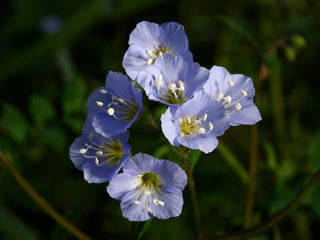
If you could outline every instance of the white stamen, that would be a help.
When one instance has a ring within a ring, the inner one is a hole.
[[[226,83],[230,86],[233,86],[234,84],[234,82],[230,80]]]
[[[183,118],[179,117],[178,120],[181,125],[183,122]]]
[[[131,202],[133,203],[132,204],[136,205],[140,204],[140,201],[136,200],[135,200]]]
[[[177,84],[179,88],[183,91],[185,90],[185,88],[183,83],[180,79]]]
[[[243,90],[241,90],[241,94],[244,96],[247,96],[247,92]]]
[[[107,111],[108,115],[112,116],[114,113],[114,109],[113,108],[109,108]]]
[[[202,119],[204,120],[202,121],[206,121],[207,117],[207,114],[204,114]]]
[[[182,131],[181,133],[181,137],[184,137],[185,135]]]
[[[165,204],[165,203],[159,200],[157,201],[160,206],[164,206]]]
[[[163,84],[163,80],[162,82],[163,76],[160,74],[158,78],[155,82],[156,86],[159,87]]]
[[[146,211],[147,213],[151,213],[152,212],[150,208],[148,207]]]
[[[105,89],[100,89],[100,93],[105,94],[107,93],[107,90]]]
[[[205,129],[203,128],[199,128],[198,131],[199,134],[204,134],[205,133]]]
[[[80,153],[83,154],[85,154],[87,151],[87,149],[80,149]]]
[[[224,95],[223,94],[219,94],[215,97],[218,99],[222,98]]]
[[[95,164],[98,165],[99,165],[99,162],[98,158],[95,158]]]
[[[158,206],[159,204],[158,205],[158,200],[157,199],[153,199],[153,201],[154,205]]]
[[[147,196],[151,194],[151,192],[147,190],[144,192],[144,196],[145,195]]]
[[[225,97],[225,101],[228,103],[230,103],[232,100],[231,96],[229,95]]]
[[[187,123],[190,124],[191,123],[191,119],[188,115],[187,119]]]
[[[163,54],[161,51],[157,54],[160,56],[164,55]]]
[[[103,155],[103,151],[96,151],[96,154],[99,155]]]
[[[147,61],[147,65],[151,65],[153,61],[150,57]]]
[[[240,110],[242,107],[240,103],[236,103],[235,106],[236,110]]]
[[[151,49],[150,49],[149,48],[146,52],[149,56],[154,53],[153,52]]]
[[[176,90],[176,84],[172,83],[169,83],[168,86],[169,90],[173,91]]]
[[[208,125],[209,125],[209,130],[210,132],[213,128],[213,125],[210,121]]]
[[[103,107],[103,102],[99,101],[96,101],[96,105],[101,107],[102,105]]]

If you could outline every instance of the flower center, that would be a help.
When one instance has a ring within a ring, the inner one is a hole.
[[[108,139],[104,142],[99,143],[98,139],[93,136],[95,135],[91,134],[90,134],[88,138],[90,141],[90,145],[89,143],[85,143],[86,148],[82,148],[80,149],[80,153],[86,158],[90,158],[94,159],[96,165],[99,166],[108,165],[112,166],[116,166],[120,161],[123,154],[123,147],[121,143],[118,139],[114,138],[115,139]]]
[[[173,57],[174,55],[171,50],[163,46],[159,46],[158,48],[154,48],[152,51],[152,49],[148,49],[146,52],[148,56],[147,62],[147,66],[148,65],[154,64],[155,60],[159,57],[163,55],[163,54],[169,52]]]
[[[207,114],[204,114],[203,116],[199,118],[195,116],[178,117],[180,118],[178,120],[180,124],[181,131],[180,133],[181,137],[187,137],[196,136],[209,133],[213,128],[213,124],[210,122],[207,124],[205,123],[207,118]],[[207,127],[207,131],[206,129]]]
[[[111,97],[111,102],[106,105],[102,102],[100,101],[96,101],[96,105],[100,107],[100,109],[108,114],[108,115],[120,120],[124,122],[130,122],[133,117],[135,117],[138,112],[138,105],[134,100],[132,101],[127,101],[123,99],[113,95]],[[105,94],[109,94],[105,89],[101,89],[99,93]]]
[[[180,79],[177,83],[171,82],[167,85],[163,84],[163,76],[160,74],[158,78],[155,82],[155,84],[157,88],[158,94],[163,101],[170,104],[180,104],[185,102],[186,101],[185,96],[185,87],[182,81]]]
[[[145,188],[146,189],[155,189],[155,190],[161,185],[160,182],[159,176],[154,172],[146,172],[148,173],[144,173],[141,177],[141,186]]]

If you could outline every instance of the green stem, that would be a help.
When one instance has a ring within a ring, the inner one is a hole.
[[[74,236],[79,239],[82,240],[90,240],[91,238],[84,233],[69,222],[54,209],[45,199],[40,196],[26,180],[19,172],[10,161],[6,155],[0,150],[0,158],[5,166],[9,169],[10,172],[16,180],[32,199],[50,216],[58,223],[62,226]]]
[[[195,228],[195,236],[197,240],[199,240],[201,237],[202,230],[201,229],[201,222],[200,213],[197,202],[195,186],[192,169],[192,167],[189,161],[188,156],[186,153],[183,156],[185,167],[184,166],[188,179],[188,184],[191,200],[192,205],[193,213]]]
[[[223,239],[238,238],[256,233],[266,229],[275,224],[288,214],[297,204],[306,193],[310,190],[320,177],[320,169],[317,170],[317,171],[297,196],[284,208],[268,220],[255,227],[254,227],[236,232],[226,233],[228,234],[216,235],[207,235],[202,237],[202,239]]]

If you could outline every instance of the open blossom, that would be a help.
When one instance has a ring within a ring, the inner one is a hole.
[[[184,171],[176,164],[170,161],[157,159],[147,154],[139,153],[132,157],[131,157],[123,168],[123,172],[115,176],[110,182],[107,188],[107,191],[111,197],[121,201],[121,208],[123,216],[132,221],[145,221],[153,216],[160,219],[166,219],[180,215],[182,209],[183,201],[182,191],[187,183],[187,177]]]
[[[182,57],[178,56],[173,57],[171,54],[167,53],[161,57],[151,66],[145,71],[139,74],[136,80],[144,89],[149,99],[161,102],[168,105],[173,105],[182,104],[192,97],[195,92],[203,87],[204,83],[208,80],[209,74],[209,70],[192,61],[185,61]]]
[[[116,175],[122,166],[128,159],[130,156],[131,146],[127,144],[129,136],[128,132],[120,134],[111,138],[104,137],[94,131],[89,118],[84,125],[83,134],[75,140],[71,145],[69,155],[76,168],[82,170],[84,174],[84,179],[90,183],[99,183],[106,182]]]
[[[129,81],[128,77],[120,73],[110,71],[107,76],[105,88],[104,86],[96,90],[89,96],[88,105],[88,114],[89,118],[92,118],[92,124],[96,132],[106,137],[109,137],[120,133],[124,133],[138,117],[142,111],[142,96],[141,91],[136,88],[133,83]]]
[[[212,152],[217,147],[218,143],[217,136],[221,136],[229,126],[228,120],[225,116],[225,109],[220,103],[212,101],[208,94],[203,91],[200,91],[194,94],[194,97],[178,107],[170,106],[167,110],[161,117],[161,122],[162,130],[165,136],[172,145],[177,146],[181,145],[193,149],[198,149],[206,153]]]
[[[218,66],[213,66],[210,71],[210,76],[207,82],[204,86],[204,91],[208,93],[212,99],[216,100],[222,104],[225,108],[225,113],[230,122],[230,125],[235,126],[242,124],[247,125],[251,125],[261,120],[261,116],[258,109],[253,102],[253,98],[255,94],[255,90],[251,79],[241,74],[230,74],[225,68]]]
[[[173,22],[164,23],[160,25],[146,21],[142,21],[136,25],[136,28],[131,33],[129,39],[129,47],[124,56],[123,61],[123,65],[129,77],[135,80],[138,74],[143,71],[149,66],[155,63],[156,59],[167,52],[174,56],[178,55],[188,60],[192,60],[192,55],[188,48],[188,40],[183,26]]]

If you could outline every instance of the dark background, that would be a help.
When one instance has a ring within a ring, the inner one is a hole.
[[[1,4],[0,24],[0,148],[12,157],[12,163],[34,188],[61,214],[94,239],[129,239],[131,230],[131,223],[122,217],[118,201],[111,199],[105,191],[106,184],[89,184],[83,180],[82,172],[75,169],[68,155],[69,147],[74,139],[79,136],[87,113],[86,101],[90,93],[99,86],[103,86],[109,70],[124,73],[122,58],[128,46],[129,35],[137,23],[144,20],[159,23],[175,21],[184,26],[195,61],[209,69],[214,65],[224,66],[232,73],[242,73],[252,78],[258,93],[258,104],[263,120],[259,122],[257,175],[253,219],[253,226],[265,221],[291,201],[303,187],[320,165],[319,61],[320,53],[320,1],[284,0],[245,0],[205,1],[135,0],[61,1],[12,0]],[[204,233],[224,233],[241,229],[243,224],[250,150],[250,126],[231,127],[220,139],[226,149],[220,147],[211,154],[201,156],[194,171]],[[26,194],[7,169],[1,164],[0,173],[0,239],[72,239],[74,238],[53,220]],[[316,184],[293,211],[275,226],[251,238],[253,239],[318,239],[320,235],[320,184]],[[164,221],[154,219],[143,239],[192,239],[192,215],[189,195],[187,189],[183,192],[185,201],[181,216]],[[172,156],[164,139],[150,126],[135,126],[131,131],[130,142],[134,153],[143,152],[171,160]],[[161,105],[145,101],[157,120],[164,109]],[[235,157],[240,166],[229,164],[233,159],[225,151],[230,151]],[[48,22],[53,23],[53,27],[48,27]]]

